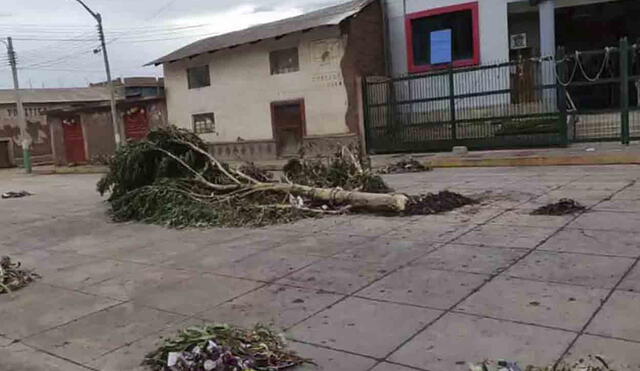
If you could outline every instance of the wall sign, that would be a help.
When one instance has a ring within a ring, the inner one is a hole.
[[[431,64],[435,64],[452,63],[452,29],[445,29],[431,32],[430,37]]]

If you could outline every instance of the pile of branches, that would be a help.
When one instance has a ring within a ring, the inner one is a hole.
[[[425,165],[414,159],[404,159],[402,160],[384,167],[379,170],[378,173],[383,174],[392,174],[411,173],[432,171],[433,169],[430,167]]]
[[[6,256],[0,257],[0,294],[4,294],[21,289],[40,277],[40,276],[33,272],[28,270],[21,269],[21,262],[12,262],[10,257]]]
[[[165,339],[160,347],[147,355],[143,363],[154,371],[254,371],[276,371],[304,364],[309,361],[288,350],[283,336],[262,325],[258,325],[251,329],[245,329],[228,325],[210,325],[199,327],[192,327],[181,331],[176,337]]]
[[[139,221],[175,227],[207,227],[211,226],[252,227],[291,222],[302,218],[315,217],[327,214],[341,214],[351,211],[390,214],[430,214],[433,208],[424,207],[424,197],[413,197],[402,194],[394,194],[379,176],[364,168],[356,151],[343,148],[328,160],[292,160],[285,166],[283,180],[274,180],[272,175],[249,163],[235,169],[219,161],[209,152],[205,143],[196,135],[186,130],[170,127],[151,132],[145,140],[129,143],[119,148],[110,162],[109,171],[99,182],[97,188],[101,194],[109,193],[112,218],[116,221]]]

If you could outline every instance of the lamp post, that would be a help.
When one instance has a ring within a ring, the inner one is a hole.
[[[104,59],[107,81],[110,92],[111,114],[114,131],[116,147],[119,147],[121,143],[120,127],[118,123],[117,114],[115,90],[111,75],[109,60],[107,51],[102,23],[102,18],[100,14],[93,11],[81,0],[75,0],[82,5],[85,10],[97,21],[98,29],[101,45],[102,52]]]
[[[7,37],[7,41],[1,40],[7,47],[9,61],[11,66],[17,109],[17,114],[20,131],[21,144],[23,151],[23,165],[26,172],[29,175],[32,171],[32,164],[30,147],[31,145],[31,139],[28,133],[21,92],[20,91],[18,75],[16,56],[11,37]]]

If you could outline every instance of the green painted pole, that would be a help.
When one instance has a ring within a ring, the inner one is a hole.
[[[626,37],[620,40],[620,67],[621,115],[621,139],[623,145],[629,145],[630,141],[629,120],[629,49],[630,51],[628,40]]]

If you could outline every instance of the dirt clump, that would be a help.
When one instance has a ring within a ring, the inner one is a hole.
[[[530,215],[546,215],[557,216],[568,215],[584,211],[586,208],[582,205],[576,201],[571,199],[561,199],[560,201],[543,206],[533,211]]]
[[[467,205],[476,204],[475,200],[454,192],[446,191],[442,191],[436,194],[432,193],[422,195],[410,196],[410,201],[407,207],[406,214],[411,215],[427,215],[440,213],[450,211]]]

